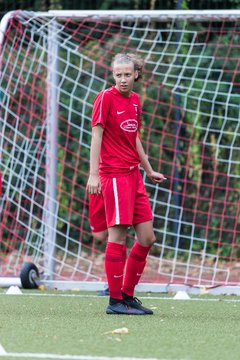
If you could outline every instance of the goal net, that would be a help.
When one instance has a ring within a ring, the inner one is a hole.
[[[45,282],[54,283],[59,282],[76,287],[78,283],[103,284],[106,280],[104,270],[104,256],[105,244],[93,240],[88,219],[88,198],[85,189],[88,176],[92,104],[97,93],[113,84],[110,64],[114,54],[121,52],[136,52],[145,59],[144,79],[134,88],[141,96],[143,112],[142,141],[153,168],[166,176],[167,181],[160,185],[155,185],[142,173],[153,211],[156,242],[151,250],[141,284],[181,284],[198,287],[239,286],[240,272],[240,110],[239,103],[240,81],[240,11],[166,11],[109,11],[90,11],[86,12],[55,11],[44,13],[18,11],[6,15],[1,22],[1,66],[0,89],[1,108],[0,119],[1,132],[0,145],[2,182],[0,239],[0,272],[3,277],[18,277],[24,263],[35,263]],[[127,244],[130,248],[134,241],[134,231],[129,229]]]

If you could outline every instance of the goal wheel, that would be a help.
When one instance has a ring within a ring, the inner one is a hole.
[[[27,263],[24,263],[22,268],[21,270],[20,277],[21,283],[23,288],[28,289],[33,289],[38,287],[39,273],[38,269],[35,264],[26,262]]]

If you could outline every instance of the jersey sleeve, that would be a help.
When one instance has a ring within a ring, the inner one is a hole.
[[[106,95],[106,91],[103,91],[99,93],[95,99],[93,104],[92,121],[92,127],[97,126],[95,125],[101,124],[104,129],[108,118],[108,116],[110,109],[109,96]]]

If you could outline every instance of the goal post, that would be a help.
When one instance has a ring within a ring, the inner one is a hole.
[[[153,169],[163,172],[168,181],[154,186],[143,171],[143,177],[153,210],[156,241],[151,250],[143,277],[138,289],[142,291],[164,291],[180,289],[217,291],[239,293],[240,229],[240,115],[239,100],[240,78],[239,48],[240,34],[240,10],[210,11],[58,11],[40,12],[16,11],[5,15],[0,24],[0,97],[1,101],[0,120],[0,152],[2,180],[0,239],[0,285],[18,283],[22,269],[32,276],[32,286],[42,284],[55,288],[102,289],[106,281],[104,269],[104,244],[93,240],[88,219],[88,198],[85,188],[88,177],[92,103],[98,92],[112,85],[111,60],[118,52],[136,52],[145,59],[144,76],[140,84],[136,84],[136,91],[140,94],[143,111],[141,137]],[[130,247],[134,241],[134,232],[130,228],[126,243]]]

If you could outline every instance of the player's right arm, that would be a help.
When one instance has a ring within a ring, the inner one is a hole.
[[[90,152],[90,172],[87,184],[87,189],[88,193],[93,194],[97,194],[101,193],[101,185],[99,177],[99,164],[101,147],[102,141],[103,132],[103,128],[100,124],[95,126],[92,129],[92,136]]]
[[[140,138],[140,136],[137,136],[136,142],[136,146],[139,156],[141,163],[141,165],[145,171],[148,177],[155,183],[160,183],[164,180],[166,180],[166,179],[162,173],[157,172],[153,170],[151,166],[147,156],[142,145]]]

